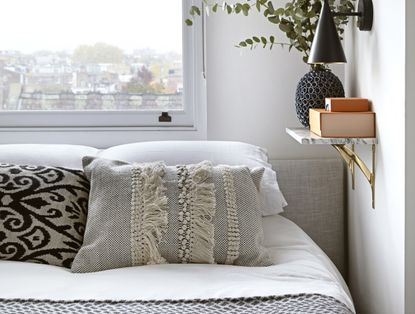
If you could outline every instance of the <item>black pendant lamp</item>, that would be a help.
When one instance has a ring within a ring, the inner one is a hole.
[[[333,18],[328,1],[329,0],[324,0],[321,11],[316,31],[309,55],[308,62],[310,64],[344,63],[347,62],[345,55]]]
[[[311,48],[308,63],[313,64],[345,63],[347,62],[344,52],[334,21],[333,16],[353,16],[357,17],[357,24],[360,30],[365,31],[369,31],[372,29],[373,19],[373,5],[372,0],[359,0],[358,5],[358,12],[343,13],[341,12],[332,14],[328,0],[324,0],[323,3],[316,31]]]

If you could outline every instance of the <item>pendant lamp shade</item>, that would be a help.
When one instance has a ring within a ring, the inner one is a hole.
[[[310,64],[344,63],[347,62],[341,42],[339,38],[338,34],[329,5],[328,0],[324,0],[319,19],[316,31],[311,48],[308,60],[309,65]]]

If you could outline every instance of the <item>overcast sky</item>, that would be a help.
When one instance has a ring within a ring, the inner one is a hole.
[[[139,48],[153,48],[159,51],[181,51],[181,35],[182,21],[181,0],[25,0],[0,0],[0,50],[19,50],[28,53],[39,50],[72,50],[81,44],[93,44],[97,42],[103,42],[115,45],[127,51]]]

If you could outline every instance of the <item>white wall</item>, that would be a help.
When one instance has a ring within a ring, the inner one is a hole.
[[[406,259],[405,257],[406,280],[405,289],[406,313],[415,313],[415,299],[414,295],[415,287],[415,192],[415,165],[414,161],[415,151],[415,122],[415,58],[415,22],[414,18],[415,10],[415,1],[411,0],[406,0],[406,191],[406,224],[405,228],[406,232],[405,247]]]
[[[346,93],[351,96],[362,96],[372,100],[377,119],[379,144],[377,148],[376,209],[371,209],[371,197],[369,185],[361,174],[357,172],[357,188],[353,192],[349,186],[350,284],[359,313],[391,314],[403,313],[406,305],[406,313],[415,313],[415,299],[412,294],[415,288],[415,226],[408,223],[415,220],[415,179],[415,168],[411,159],[415,154],[415,123],[415,105],[411,99],[415,99],[414,77],[415,23],[408,18],[406,55],[409,67],[405,73],[405,0],[375,0],[374,5],[375,20],[372,32],[359,32],[355,26],[350,28],[346,54],[349,62],[346,66]],[[326,146],[300,146],[285,134],[285,126],[300,126],[296,118],[294,103],[294,95],[297,82],[308,69],[301,61],[301,55],[277,48],[272,51],[257,48],[254,52],[234,48],[235,43],[251,35],[278,33],[261,16],[253,16],[248,18],[227,16],[220,14],[209,17],[207,30],[208,96],[208,139],[239,140],[263,146],[269,150],[271,158],[307,158],[335,156],[333,150]],[[371,147],[362,145],[356,148],[367,163],[371,165]],[[406,14],[413,20],[415,1],[406,0],[408,8]],[[406,275],[405,270],[405,230],[407,234]],[[405,75],[408,86],[406,96],[407,101],[405,106]],[[404,299],[405,281],[408,298]],[[340,67],[339,75],[342,79],[342,72]],[[407,223],[405,229],[405,212]]]
[[[368,184],[359,172],[357,176],[357,189],[353,193],[349,185],[349,262],[350,286],[359,313],[393,314],[404,313],[405,249],[405,1],[375,0],[374,5],[374,23],[372,32],[361,32],[352,26],[350,43],[346,53],[349,59],[346,69],[347,90],[350,96],[362,96],[372,100],[373,108],[377,115],[377,123],[379,143],[377,148],[376,209],[371,208],[370,190]],[[370,165],[370,147],[359,147],[359,152]]]
[[[284,36],[279,34],[276,27],[265,21],[263,17],[257,14],[247,18],[242,16],[230,16],[220,13],[209,17],[207,21],[207,43],[208,130],[208,140],[232,140],[243,141],[262,146],[268,149],[271,158],[291,158],[296,159],[335,156],[333,149],[327,146],[306,146],[298,144],[285,133],[285,127],[298,127],[302,125],[297,121],[294,102],[296,85],[300,79],[310,68],[302,62],[302,57],[299,53],[276,47],[271,51],[260,47],[253,51],[246,49],[239,49],[234,47],[239,41],[253,35],[269,35],[278,34],[277,39],[285,40]],[[343,79],[343,68],[339,67],[336,73]]]

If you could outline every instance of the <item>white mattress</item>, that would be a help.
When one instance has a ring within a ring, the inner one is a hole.
[[[125,268],[87,274],[72,274],[69,270],[53,266],[20,262],[0,261],[0,298],[22,298],[64,300],[121,300],[199,299],[233,297],[246,297],[309,293],[317,293],[334,297],[354,311],[352,300],[347,287],[338,271],[329,259],[301,229],[289,220],[277,215],[264,218],[264,228],[267,235],[266,244],[270,249],[275,265],[268,267],[248,267],[217,265],[156,265]]]

